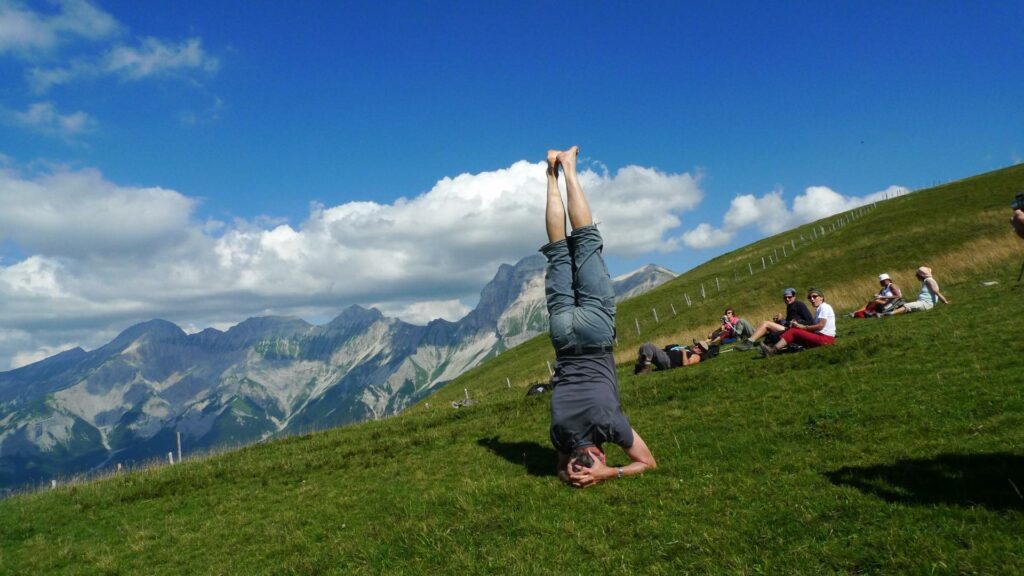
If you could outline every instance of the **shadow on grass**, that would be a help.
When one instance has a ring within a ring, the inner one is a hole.
[[[962,506],[981,506],[995,511],[1010,510],[1024,510],[1024,456],[1007,453],[984,454],[943,454],[927,459],[905,459],[892,464],[843,468],[823,474],[835,485],[852,487],[890,502],[917,505],[929,505],[942,504]]]
[[[555,469],[557,465],[558,455],[553,448],[541,446],[535,442],[502,442],[497,435],[489,438],[481,438],[477,441],[478,445],[487,448],[495,454],[514,464],[522,465],[530,475],[542,477],[556,475]]]

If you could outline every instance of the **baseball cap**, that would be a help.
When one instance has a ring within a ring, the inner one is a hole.
[[[786,288],[783,292],[783,296],[786,297],[792,296],[796,296],[796,290],[793,288]]]
[[[887,273],[881,273],[878,278],[879,282],[892,279],[890,277]]]

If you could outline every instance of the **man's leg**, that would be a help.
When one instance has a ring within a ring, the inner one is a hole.
[[[545,219],[549,243],[539,249],[548,260],[545,277],[545,287],[546,303],[549,316],[549,329],[553,345],[557,353],[574,347],[573,322],[576,299],[573,287],[574,281],[573,263],[565,228],[565,212],[557,182],[557,151],[549,151],[547,157],[547,194]]]
[[[549,150],[547,154],[547,189],[546,212],[546,226],[549,242],[555,242],[566,238],[565,217],[565,211],[558,185],[558,158],[559,152],[555,150]]]
[[[572,253],[574,280],[573,286],[577,308],[574,312],[573,328],[580,347],[612,346],[614,342],[615,297],[609,274],[602,256],[603,242],[600,234],[594,225],[588,203],[578,180],[576,169],[576,157],[579,149],[575,146],[558,154],[557,158],[566,180],[569,220],[573,228],[570,241]]]
[[[578,146],[573,146],[569,149],[557,153],[556,158],[562,169],[566,182],[567,199],[570,224],[574,229],[589,225],[593,223],[591,212],[578,179],[576,168],[576,162],[578,154]]]

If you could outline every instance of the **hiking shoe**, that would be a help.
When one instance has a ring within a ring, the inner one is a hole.
[[[750,350],[754,347],[755,343],[747,338],[734,346],[735,350],[742,352]]]
[[[762,357],[770,357],[776,354],[777,350],[773,347],[763,343],[761,343],[759,349]]]

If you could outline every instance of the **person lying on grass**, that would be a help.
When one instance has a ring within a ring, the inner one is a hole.
[[[634,374],[646,374],[654,371],[658,371],[693,365],[699,363],[711,347],[711,342],[706,340],[697,342],[691,347],[674,345],[662,349],[650,342],[643,343],[639,348],[637,361],[634,367]]]
[[[921,285],[917,300],[907,303],[889,312],[879,315],[881,316],[898,315],[913,312],[930,310],[936,304],[940,301],[947,305],[951,302],[940,292],[938,284],[932,276],[932,269],[926,266],[920,266],[914,274],[921,281]]]
[[[879,313],[884,312],[886,307],[902,298],[902,294],[898,287],[893,283],[890,277],[887,273],[879,274],[880,291],[873,296],[872,299],[861,308],[850,314],[851,317],[858,318],[863,318],[867,316],[874,316]]]
[[[762,356],[769,357],[781,351],[791,344],[799,344],[805,348],[834,345],[836,333],[836,319],[834,311],[831,306],[825,302],[825,296],[822,290],[815,288],[808,289],[807,299],[816,307],[815,323],[807,325],[797,322],[792,323],[790,328],[781,334],[777,342],[773,345],[762,343],[760,349]]]
[[[796,298],[796,289],[787,287],[783,292],[783,298],[786,305],[786,311],[784,316],[776,314],[771,321],[764,321],[757,327],[752,335],[735,346],[736,351],[746,351],[755,347],[758,339],[765,337],[766,342],[777,343],[777,336],[795,323],[806,325],[815,323],[814,317],[804,303]]]
[[[545,216],[548,243],[540,249],[547,259],[545,286],[550,336],[556,355],[555,372],[551,379],[552,388],[550,438],[558,453],[557,474],[563,482],[576,487],[588,487],[609,479],[638,474],[656,468],[655,458],[641,437],[630,425],[620,406],[615,360],[612,351],[615,338],[615,295],[602,254],[603,240],[594,222],[576,172],[577,146],[564,151],[549,151],[547,155],[547,194]],[[608,442],[618,444],[630,458],[631,464],[619,467],[608,467],[603,445]],[[558,184],[559,167],[565,178],[569,222],[573,231],[566,237],[565,210]]]

